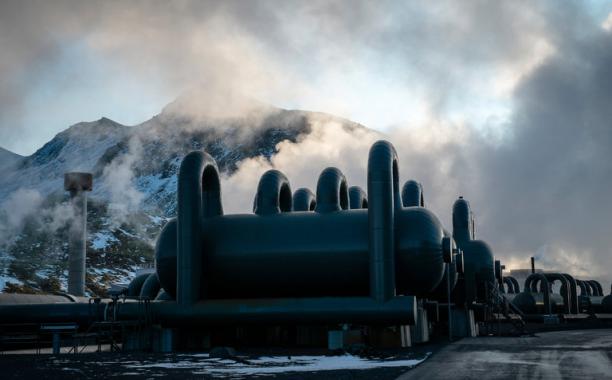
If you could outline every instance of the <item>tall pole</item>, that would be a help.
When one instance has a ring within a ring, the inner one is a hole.
[[[69,242],[68,293],[77,296],[85,296],[86,256],[86,233],[87,211],[87,196],[86,192],[92,190],[92,173],[87,173],[71,172],[64,175],[64,189],[70,193],[70,200],[74,213],[74,218],[71,224],[69,235]]]

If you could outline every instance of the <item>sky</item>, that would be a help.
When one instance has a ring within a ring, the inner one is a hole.
[[[189,88],[197,87],[212,94],[240,93],[283,108],[323,111],[347,118],[388,135],[406,163],[422,182],[435,208],[448,208],[458,193],[472,199],[480,230],[508,260],[535,252],[540,258],[552,257],[551,266],[566,262],[588,271],[611,267],[610,238],[612,207],[608,194],[612,182],[612,1],[247,1],[4,1],[0,2],[0,147],[28,156],[69,125],[105,116],[128,126],[144,122]],[[333,155],[340,161],[349,157],[338,148]],[[296,147],[284,147],[290,158]],[[340,139],[348,137],[323,134],[328,138]],[[282,167],[284,155],[276,161]]]
[[[0,146],[23,155],[31,154],[57,133],[73,123],[106,117],[131,126],[152,117],[189,86],[201,85],[213,91],[232,89],[282,107],[323,111],[346,117],[378,130],[418,126],[438,117],[456,123],[468,123],[474,128],[501,136],[509,132],[505,126],[513,110],[514,91],[523,78],[556,53],[562,44],[601,28],[612,9],[610,2],[514,2],[458,1],[420,2],[233,1],[225,2],[191,1],[90,1],[2,1],[0,7]]]

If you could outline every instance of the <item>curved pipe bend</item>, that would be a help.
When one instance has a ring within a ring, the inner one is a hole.
[[[300,188],[294,192],[293,197],[293,211],[314,211],[316,204],[316,200],[315,196],[311,190],[307,188]]]
[[[365,192],[361,187],[357,186],[352,186],[348,189],[349,195],[349,209],[368,209],[368,201],[367,196]]]
[[[514,284],[509,277],[504,277],[503,280],[503,284],[505,284],[507,288],[507,293],[510,294],[515,294]],[[501,289],[504,290],[504,288],[502,285]]]
[[[588,283],[591,284],[591,285],[593,289],[594,290],[593,295],[598,296],[603,296],[603,289],[601,285],[598,281],[594,280],[589,280]]]
[[[348,187],[346,179],[340,170],[334,167],[328,167],[321,173],[318,179],[316,193],[316,203],[315,212],[324,213],[344,210],[348,209],[349,204],[348,199]]]
[[[532,273],[526,278],[524,285],[524,291],[533,290],[532,284],[537,287],[537,282],[542,281],[542,289],[550,289],[549,283],[546,277],[541,273]],[[544,305],[549,314],[551,314],[550,291],[543,291],[543,297]]]
[[[581,291],[581,296],[591,296],[591,289],[589,285],[588,287],[584,280],[576,280],[577,285],[580,287]]]
[[[201,282],[203,258],[203,245],[201,235],[204,219],[223,214],[221,196],[219,173],[215,160],[205,152],[195,151],[186,155],[182,162],[179,170],[177,195],[178,199],[177,216],[177,303],[184,306],[193,304],[206,294],[206,289]]]
[[[422,185],[418,182],[414,180],[409,180],[405,182],[402,188],[401,196],[403,205],[405,207],[425,207],[424,200],[423,190]]]
[[[452,215],[453,231],[453,238],[459,243],[470,241],[474,239],[474,223],[473,216],[469,202],[460,196],[453,205]]]
[[[577,314],[580,312],[579,308],[580,308],[578,299],[577,286],[577,281],[570,275],[566,273],[564,273],[560,274],[565,277],[567,280],[570,286],[569,290],[572,301],[572,313]]]
[[[157,273],[151,273],[147,278],[143,284],[140,291],[139,298],[142,299],[147,299],[151,300],[155,299],[158,294],[160,289],[160,285]]]
[[[520,286],[518,282],[515,277],[509,276],[503,277],[506,278],[512,283],[514,293],[516,294],[520,293]]]
[[[370,296],[379,301],[384,301],[394,296],[395,292],[395,243],[394,229],[395,211],[402,208],[399,190],[399,175],[397,154],[392,144],[386,141],[378,141],[371,148],[369,152],[367,181],[369,238],[370,274]]]
[[[254,213],[258,215],[267,215],[278,214],[282,212],[289,212],[292,208],[292,195],[290,185],[286,176],[280,171],[272,169],[263,174],[259,182],[254,204]]]
[[[598,294],[597,288],[592,283],[590,280],[583,280],[583,282],[587,288],[587,292],[589,296],[597,296]]]
[[[564,302],[564,306],[565,308],[564,313],[571,314],[573,310],[573,297],[571,294],[571,283],[567,277],[559,273],[546,273],[545,276],[551,285],[557,280],[561,281],[561,286],[566,290],[563,292],[561,292]]]

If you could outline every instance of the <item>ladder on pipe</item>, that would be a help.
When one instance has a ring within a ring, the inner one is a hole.
[[[503,315],[504,318],[512,324],[516,335],[534,335],[526,329],[526,325],[522,311],[506,298],[499,290],[495,282],[492,282],[487,285],[488,301],[492,308],[492,313],[498,315]],[[498,318],[498,336],[500,331],[499,320]]]

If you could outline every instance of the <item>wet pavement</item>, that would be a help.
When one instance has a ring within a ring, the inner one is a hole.
[[[444,347],[421,365],[399,377],[398,380],[426,379],[430,380],[441,379],[606,379],[612,379],[612,329],[595,329],[591,330],[583,330],[537,333],[535,337],[481,337],[462,340]]]

